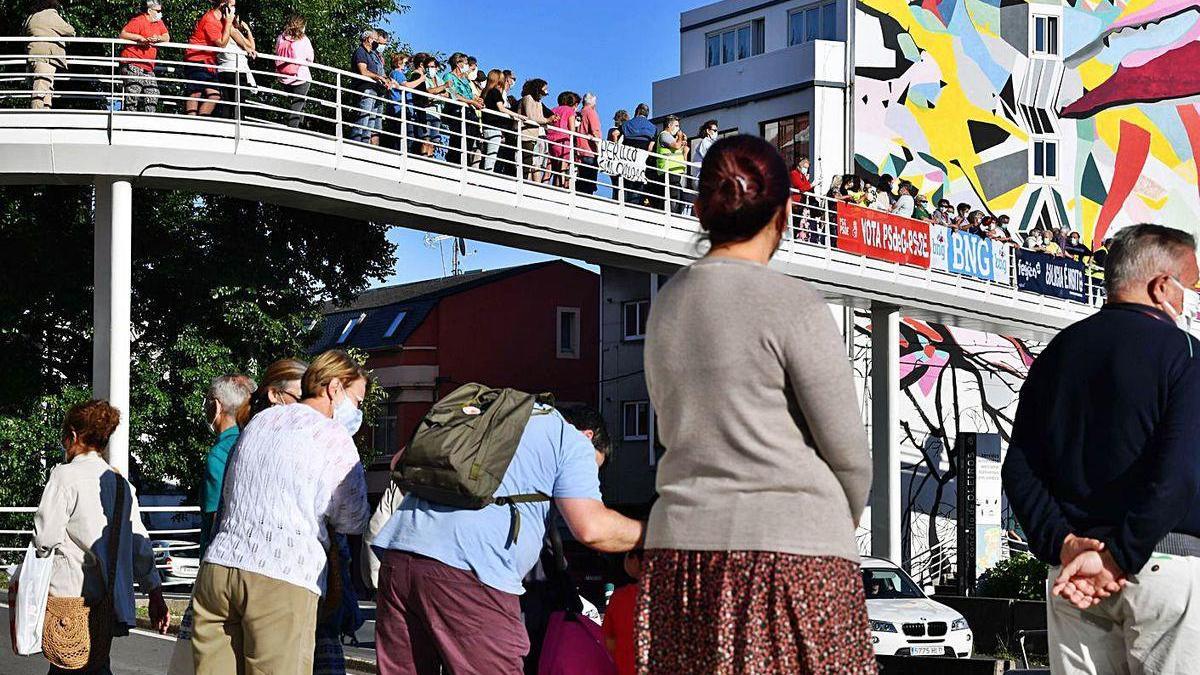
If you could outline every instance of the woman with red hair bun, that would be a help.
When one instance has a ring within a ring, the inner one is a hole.
[[[649,319],[645,359],[646,377],[665,449],[656,480],[659,495],[648,522],[638,607],[636,649],[640,673],[868,674],[876,670],[855,537],[856,523],[866,503],[871,474],[866,435],[842,338],[823,297],[807,283],[768,269],[768,264],[781,242],[791,214],[790,173],[779,153],[763,139],[739,135],[716,142],[705,157],[694,208],[711,248],[703,258],[675,275],[657,297]]]

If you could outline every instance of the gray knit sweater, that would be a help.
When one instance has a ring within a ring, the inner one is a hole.
[[[657,297],[649,320],[646,348],[646,377],[657,416],[659,437],[667,449],[657,472],[658,498],[648,523],[646,547],[689,550],[768,551],[858,559],[854,524],[865,506],[871,478],[871,463],[849,362],[828,306],[810,285],[752,262],[706,257],[678,273]]]

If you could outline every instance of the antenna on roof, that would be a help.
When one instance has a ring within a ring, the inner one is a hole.
[[[438,235],[431,233],[425,233],[424,243],[427,248],[437,248],[442,258],[443,268],[443,276],[446,276],[444,251],[442,244],[447,241],[452,241],[451,256],[451,276],[458,276],[463,274],[462,265],[462,259],[475,254],[475,250],[468,252],[465,238],[446,235]]]

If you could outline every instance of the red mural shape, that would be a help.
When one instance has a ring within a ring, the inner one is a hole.
[[[1200,60],[1200,42],[1193,41],[1163,54],[1140,66],[1133,67],[1119,66],[1114,74],[1094,89],[1087,92],[1078,100],[1065,107],[1059,116],[1066,118],[1085,118],[1093,116],[1100,111],[1120,105],[1156,102],[1190,97],[1200,94],[1200,70],[1194,66]]]
[[[1197,175],[1197,186],[1200,191],[1200,113],[1193,104],[1182,104],[1177,107],[1177,112],[1185,129],[1193,155],[1193,162]]]
[[[1128,121],[1122,121],[1120,127],[1120,137],[1113,175],[1106,200],[1102,208],[1093,234],[1092,247],[1096,248],[1102,243],[1109,227],[1122,208],[1133,189],[1144,167],[1150,148],[1151,136],[1148,131]]]

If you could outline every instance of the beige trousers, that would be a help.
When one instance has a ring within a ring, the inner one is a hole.
[[[52,94],[56,69],[54,64],[44,61],[32,61],[31,65],[34,75],[32,81],[33,94],[31,103],[31,107],[35,109],[50,108],[52,104]]]
[[[204,562],[196,580],[193,597],[194,625],[192,644],[196,675],[312,675],[318,596],[305,588],[250,572]]]
[[[1124,590],[1088,610],[1080,610],[1058,597],[1050,597],[1047,605],[1050,664],[1053,675],[1182,675],[1200,672],[1200,558],[1155,554]],[[1049,571],[1048,587],[1058,575],[1056,566]]]

